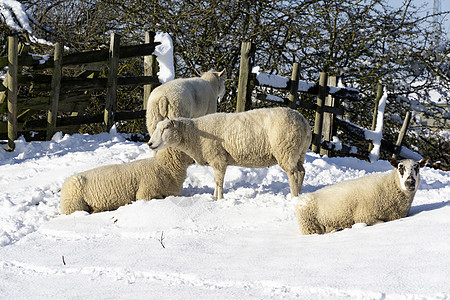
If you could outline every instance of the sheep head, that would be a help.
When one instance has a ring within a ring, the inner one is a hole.
[[[401,188],[404,192],[414,193],[418,189],[420,182],[420,178],[419,169],[425,166],[428,162],[429,158],[424,158],[423,160],[417,161],[411,159],[407,159],[399,161],[395,159],[391,159],[390,162],[393,167],[396,168],[396,172],[399,179],[400,184]]]
[[[210,82],[214,84],[217,89],[217,94],[218,98],[222,98],[225,94],[225,81],[226,69],[223,70],[219,72],[213,71],[206,72],[201,74],[201,78]]]
[[[166,118],[162,121],[158,122],[154,131],[148,143],[148,145],[153,151],[157,151],[162,150],[169,147],[174,146],[180,141],[180,134],[177,129],[179,121]]]

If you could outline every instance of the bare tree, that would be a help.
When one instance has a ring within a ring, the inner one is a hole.
[[[386,115],[400,116],[417,101],[426,101],[432,90],[450,90],[450,45],[441,26],[436,26],[436,15],[420,13],[423,8],[414,6],[411,0],[405,0],[399,8],[390,7],[387,0],[326,0],[318,1],[304,0],[294,1],[254,0],[206,1],[200,0],[134,1],[116,0],[52,0],[48,1],[24,0],[22,2],[35,19],[35,31],[50,41],[61,40],[72,50],[78,51],[105,47],[109,40],[109,33],[115,32],[121,35],[123,43],[133,44],[143,41],[145,30],[169,32],[173,38],[175,50],[175,64],[177,77],[194,76],[199,71],[227,68],[227,93],[218,108],[223,111],[234,111],[241,42],[251,40],[256,44],[255,63],[267,72],[290,76],[292,62],[298,62],[300,66],[300,79],[315,81],[320,71],[327,71],[331,74],[340,76],[345,84],[358,88],[361,92],[361,102],[348,104],[354,112],[348,118],[364,127],[369,127],[371,122],[372,104],[378,82],[386,85],[391,95]],[[128,107],[141,104],[140,89],[130,93],[124,93],[119,100],[119,106]],[[121,72],[140,73],[141,64],[135,60],[122,65]],[[393,139],[400,125],[397,117],[387,121],[386,131]],[[442,153],[442,147],[438,145],[433,151]],[[418,99],[411,101],[412,95],[417,95]]]

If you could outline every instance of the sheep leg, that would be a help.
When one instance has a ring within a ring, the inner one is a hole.
[[[302,199],[300,196],[300,202],[296,205],[295,209],[295,213],[299,224],[300,230],[304,235],[311,234],[322,234],[326,232],[325,227],[319,223],[315,215],[316,211],[314,208],[307,204],[306,199]]]
[[[287,174],[290,188],[291,195],[291,199],[298,196],[299,192],[298,183],[299,185],[299,174],[298,170],[295,170],[295,168],[289,167],[287,167],[287,165],[278,163],[280,164],[279,165],[286,173]]]
[[[75,198],[76,199],[63,199],[61,202],[61,209],[63,213],[68,215],[76,211],[85,211],[91,213],[93,212],[93,210],[83,199],[79,199]]]
[[[223,199],[223,188],[224,178],[226,170],[226,165],[225,167],[221,166],[215,166],[217,167],[213,167],[214,171],[215,182],[215,186],[214,197],[218,200]]]
[[[298,173],[299,173],[298,180],[298,196],[301,192],[301,191],[305,175],[305,170],[303,166],[303,162],[301,160],[297,163]]]
[[[375,225],[383,223],[385,223],[385,221],[379,219],[375,219],[367,222],[362,222],[360,223],[365,223],[369,226]]]
[[[65,214],[70,214],[76,211],[86,211],[90,213],[94,210],[89,206],[84,197],[84,187],[86,184],[86,178],[79,175],[75,175],[68,178],[65,182],[62,188],[61,195],[61,211]]]
[[[291,198],[297,197],[299,194],[299,186],[298,188],[299,180],[299,172],[297,171],[290,171],[292,172],[287,172],[290,188],[291,194]]]

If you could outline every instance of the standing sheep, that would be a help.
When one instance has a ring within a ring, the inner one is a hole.
[[[318,190],[314,192],[301,195],[295,209],[300,229],[303,234],[322,234],[351,227],[357,223],[364,223],[371,225],[406,217],[410,209],[415,193],[419,186],[420,180],[419,169],[427,165],[428,159],[423,159],[418,162],[410,159],[399,161],[392,159],[391,164],[395,169],[387,174],[374,174],[351,180],[347,180]]]
[[[147,106],[146,119],[147,128],[150,135],[154,131],[157,123],[167,117],[172,118],[182,117],[193,118],[216,112],[217,108],[217,99],[225,94],[224,75],[225,69],[221,72],[207,72],[202,74],[201,77],[189,78],[182,78],[171,81],[160,86],[153,90],[149,97]]]
[[[186,171],[188,166],[193,163],[193,159],[178,150],[172,149],[166,149],[153,158],[144,159],[120,165],[110,165],[97,168],[74,175],[68,178],[63,185],[61,193],[61,209],[64,214],[70,214],[76,211],[85,211],[93,213],[110,210],[114,210],[121,206],[125,205],[137,200],[148,200],[162,198],[171,195],[180,195],[182,186],[186,176]]]
[[[189,155],[200,165],[210,165],[214,169],[215,183],[214,196],[218,199],[223,198],[223,183],[227,165],[233,165],[254,168],[268,167],[278,163],[283,170],[287,173],[292,197],[297,196],[300,192],[305,172],[303,165],[306,152],[310,145],[312,136],[310,125],[306,119],[297,111],[286,108],[264,108],[238,113],[217,113],[194,119],[183,118],[172,120],[166,120],[159,122],[149,142],[150,148],[156,151],[169,147],[173,147],[182,151]]]

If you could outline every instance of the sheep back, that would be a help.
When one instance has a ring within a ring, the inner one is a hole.
[[[371,225],[406,217],[411,206],[414,194],[407,193],[399,188],[399,181],[395,170],[387,174],[375,174],[351,180],[344,181],[330,186],[325,187],[314,192],[301,195],[295,210],[300,227],[303,234],[319,233],[320,234],[351,227],[354,223],[364,223]]]
[[[99,212],[110,210],[114,210],[121,206],[132,203],[133,201],[140,200],[162,199],[170,195],[181,195],[182,184],[186,176],[187,166],[193,162],[191,158],[185,154],[175,149],[166,149],[159,152],[157,157],[139,160],[124,164],[112,165],[105,166],[86,171],[72,176],[67,179],[63,185],[61,193],[61,209],[64,214],[69,214],[75,211]]]
[[[306,119],[297,111],[286,108],[268,108],[266,109],[257,109],[240,113],[218,113],[201,117],[193,120],[194,135],[185,139],[190,140],[200,139],[195,145],[201,147],[200,155],[193,156],[196,161],[205,164],[219,156],[221,160],[225,156],[227,164],[253,168],[267,167],[288,159],[294,164],[305,154],[311,142],[311,128]],[[186,130],[188,136],[192,130]]]
[[[81,210],[72,208],[76,206],[83,206],[85,211],[94,212],[109,210],[113,210],[123,205],[128,204],[135,200],[135,196],[137,191],[137,179],[131,171],[131,167],[136,167],[137,163],[130,165],[113,165],[105,166],[83,172],[72,176],[64,183],[61,195],[61,208],[63,213],[69,214],[76,210]]]
[[[206,72],[205,78],[201,77],[189,78],[179,78],[166,83],[154,89],[148,99],[146,116],[147,122],[147,128],[150,133],[154,131],[157,123],[167,117],[171,119],[179,117],[184,117],[193,118],[216,112],[217,108],[217,100],[220,82],[216,75],[212,72]],[[214,78],[217,82],[213,81]]]

